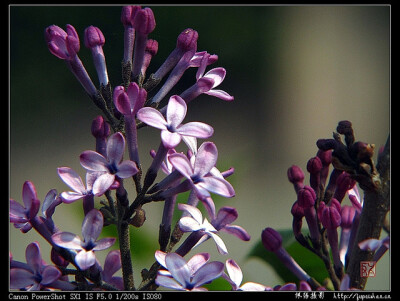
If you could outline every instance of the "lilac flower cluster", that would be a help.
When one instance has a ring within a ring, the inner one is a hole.
[[[321,139],[317,141],[318,151],[315,157],[310,158],[306,165],[309,176],[309,185],[304,183],[305,175],[302,169],[296,165],[292,165],[287,172],[288,179],[293,185],[297,198],[290,211],[293,216],[292,229],[296,240],[303,246],[318,256],[324,262],[335,290],[348,290],[350,284],[349,275],[345,272],[350,260],[353,251],[360,222],[360,217],[363,210],[363,202],[356,184],[358,179],[360,186],[365,185],[369,174],[357,172],[359,167],[369,164],[371,173],[375,170],[371,159],[374,146],[361,142],[354,142],[353,130],[349,121],[340,121],[337,129],[338,133],[334,133],[334,139]],[[262,241],[265,248],[269,251],[275,253],[281,262],[300,280],[309,283],[313,289],[325,289],[303,270],[299,265],[282,246],[282,238],[278,231],[271,228],[265,228],[262,233]],[[358,249],[375,252],[372,261],[377,262],[389,248],[389,236],[381,240],[373,238],[367,239],[358,243]],[[347,147],[341,142],[340,134],[345,135]],[[304,218],[308,228],[308,233],[306,236],[303,227]],[[346,195],[350,201],[350,205],[343,205]],[[333,169],[329,175],[331,164]]]

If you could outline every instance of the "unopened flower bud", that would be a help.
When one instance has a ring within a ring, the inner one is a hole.
[[[310,186],[306,185],[298,191],[298,204],[303,208],[308,208],[314,205],[315,204],[316,196],[315,192]]]
[[[294,186],[296,192],[298,192],[300,188],[303,188],[304,186],[303,182],[305,177],[304,173],[301,168],[295,165],[293,165],[288,169],[287,173],[288,179]]]
[[[352,179],[350,175],[348,173],[344,172],[343,173],[339,175],[336,181],[336,187],[335,192],[333,197],[337,199],[341,203],[348,190],[352,189],[356,183],[356,181]]]
[[[133,26],[136,13],[140,10],[141,10],[141,6],[129,5],[131,6],[125,6],[122,8],[121,17],[121,22],[122,22],[124,26]]]
[[[344,229],[351,229],[356,210],[355,209],[353,206],[347,206],[347,205],[342,207],[341,216],[341,227]]]
[[[310,174],[310,186],[316,191],[320,190],[319,189],[320,183],[320,172],[322,169],[322,163],[319,157],[314,157],[310,159],[309,160],[307,164],[307,170]]]
[[[93,120],[91,128],[92,135],[96,138],[107,138],[110,134],[110,128],[109,124],[104,120],[104,118],[100,115]]]
[[[321,222],[323,226],[327,229],[336,229],[339,225],[340,227],[341,220],[341,216],[335,206],[325,206],[321,214]]]
[[[86,47],[88,48],[92,48],[98,46],[103,46],[105,43],[105,38],[103,34],[100,29],[94,26],[90,26],[85,29],[84,34],[84,42]]]
[[[268,251],[275,252],[282,247],[282,239],[281,235],[277,231],[272,228],[267,227],[269,228],[265,228],[262,232],[261,239],[262,237],[262,242],[264,246]]]
[[[194,49],[197,49],[198,32],[197,31],[190,28],[188,28],[181,32],[181,33],[178,37],[176,47],[177,48],[184,52]]]
[[[142,34],[148,35],[149,34],[155,29],[156,24],[154,14],[152,10],[150,8],[146,7],[146,8],[139,10],[136,14],[133,21],[133,25],[136,31]]]

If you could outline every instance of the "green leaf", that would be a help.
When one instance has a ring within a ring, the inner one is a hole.
[[[277,231],[282,235],[282,245],[286,250],[303,269],[309,275],[322,284],[323,280],[329,277],[328,273],[321,259],[313,253],[299,244],[295,238],[292,230],[290,229]],[[279,276],[285,283],[290,282],[298,283],[299,279],[289,271],[273,252],[267,251],[264,247],[260,238],[260,240],[249,253],[247,257],[256,257],[261,259],[271,266]]]

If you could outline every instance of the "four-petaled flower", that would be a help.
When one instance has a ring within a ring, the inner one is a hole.
[[[200,147],[195,157],[193,165],[186,156],[180,153],[172,154],[169,157],[171,164],[185,177],[191,182],[199,198],[204,200],[210,196],[210,191],[225,197],[232,197],[236,194],[231,184],[222,177],[209,173],[215,167],[218,156],[218,152],[214,143],[210,142],[205,142]]]
[[[10,289],[22,289],[27,288],[28,291],[35,291],[40,290],[47,287],[52,287],[51,284],[56,281],[60,278],[62,274],[56,267],[49,265],[44,264],[41,254],[39,243],[33,242],[28,245],[25,252],[27,265],[26,268],[12,268],[10,271]]]
[[[161,130],[161,138],[165,147],[170,149],[176,147],[185,136],[200,138],[208,138],[212,136],[213,132],[213,128],[205,123],[199,122],[190,122],[182,125],[182,122],[186,115],[187,110],[187,106],[184,100],[180,96],[174,95],[169,100],[166,112],[166,118],[156,109],[149,107],[144,107],[137,112],[137,118],[143,122],[151,126]]]
[[[93,172],[104,172],[105,174],[101,176],[102,178],[102,189],[106,190],[111,186],[114,181],[116,176],[120,178],[127,178],[132,176],[138,172],[138,168],[134,162],[129,160],[122,161],[125,148],[125,138],[119,131],[108,138],[106,149],[107,158],[97,152],[89,150],[83,152],[80,156],[80,164],[86,169]],[[109,187],[105,188],[109,183]]]
[[[186,212],[192,216],[185,216],[180,219],[179,222],[180,229],[184,232],[193,232],[200,231],[203,235],[194,247],[198,246],[200,244],[206,240],[211,237],[215,242],[217,246],[218,250],[221,254],[227,254],[228,252],[226,247],[222,239],[215,233],[219,232],[212,226],[205,217],[203,221],[202,212],[197,208],[186,204],[178,204],[178,208]]]
[[[97,240],[103,228],[103,216],[100,211],[96,209],[92,209],[85,217],[82,224],[82,228],[83,242],[78,235],[68,232],[60,232],[53,235],[52,239],[54,243],[61,247],[78,251],[75,257],[75,261],[81,270],[86,270],[96,263],[96,259],[94,251],[97,251],[106,249],[113,245],[116,239],[114,238],[105,238]]]
[[[204,284],[208,283],[222,275],[224,267],[223,263],[215,261],[208,263],[209,258],[209,254],[205,253],[198,254],[194,256],[187,262],[179,255],[175,253],[165,253],[157,251],[155,256],[157,260],[167,270],[159,270],[155,281],[157,285],[178,290],[195,291],[206,291],[206,288],[200,287]]]

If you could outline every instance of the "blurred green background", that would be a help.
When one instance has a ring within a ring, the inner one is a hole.
[[[338,122],[346,119],[352,121],[357,140],[376,144],[377,148],[385,143],[390,129],[390,6],[309,6],[150,6],[155,14],[157,25],[150,37],[159,41],[159,51],[149,67],[148,73],[154,72],[175,47],[177,35],[188,27],[199,32],[198,51],[205,50],[220,57],[209,69],[221,66],[227,69],[227,76],[220,87],[236,98],[231,104],[210,96],[201,96],[190,104],[186,120],[202,121],[214,126],[215,133],[211,140],[217,145],[219,152],[218,168],[222,171],[234,165],[236,172],[229,180],[235,186],[236,196],[231,199],[215,198],[216,207],[233,206],[238,209],[239,217],[235,223],[244,227],[252,237],[251,242],[243,242],[226,234],[221,234],[228,248],[229,256],[218,255],[212,241],[206,242],[191,254],[203,251],[211,252],[214,260],[236,259],[244,273],[244,281],[251,281],[273,286],[280,282],[271,267],[257,259],[245,257],[259,239],[262,230],[267,226],[279,229],[291,228],[290,208],[297,197],[286,176],[287,168],[294,163],[306,170],[307,160],[318,152],[315,143],[318,138],[330,138]],[[99,85],[89,50],[83,45],[83,30],[90,25],[98,26],[107,38],[104,48],[111,84],[115,86],[121,83],[121,63],[123,52],[123,27],[120,21],[121,6],[13,6],[9,8],[10,18],[10,197],[22,202],[22,184],[28,179],[35,184],[39,197],[42,201],[49,190],[55,188],[60,193],[69,189],[57,175],[56,167],[70,166],[84,178],[84,170],[79,163],[79,156],[82,151],[94,148],[94,139],[90,133],[91,121],[100,113],[63,62],[49,53],[44,40],[44,29],[53,23],[65,29],[65,24],[72,24],[80,35],[81,43],[80,57],[96,85]],[[137,256],[133,257],[137,284],[140,280],[139,271],[150,266],[157,246],[158,228],[163,207],[160,203],[146,205],[147,221],[140,230],[134,229],[134,246]],[[24,235],[11,226],[9,244],[15,259],[25,261],[25,246],[36,239],[42,247],[44,260],[50,262],[47,243],[32,231]],[[82,220],[81,203],[61,206],[55,212],[54,219],[61,230],[79,234]],[[368,280],[367,290],[390,290],[390,257],[388,252],[377,265],[376,277]],[[145,128],[139,131],[141,161],[144,168],[150,164],[148,152],[159,145],[159,130]],[[172,93],[178,94],[195,82],[195,70],[189,70]],[[103,264],[106,252],[100,252],[98,257]],[[130,196],[135,194],[130,186]]]

